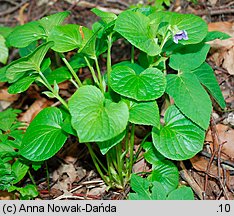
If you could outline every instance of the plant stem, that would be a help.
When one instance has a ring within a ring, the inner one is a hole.
[[[63,61],[66,65],[69,70],[74,78],[75,78],[76,81],[80,88],[82,86],[82,82],[81,81],[74,70],[73,69],[70,64],[64,56],[64,55],[60,53],[60,57],[61,57]]]
[[[107,74],[108,88],[110,85],[110,75],[112,70],[111,55],[112,39],[112,32],[108,37],[108,42],[107,57]]]
[[[93,78],[94,82],[99,86],[100,86],[100,84],[96,76],[94,69],[91,65],[88,59],[86,58],[88,57],[84,57],[85,61],[86,61],[87,65],[88,66]]]
[[[30,178],[31,182],[32,180],[33,185],[37,186],[35,181],[30,171],[31,170],[28,170],[28,174]]]
[[[98,163],[97,158],[97,157],[94,152],[90,144],[91,143],[86,143],[86,147],[87,146],[91,157],[98,172],[101,177],[106,184],[108,185],[110,184],[107,180],[107,179],[103,173]],[[102,169],[104,167],[103,165]],[[100,164],[100,161],[99,162]]]
[[[117,144],[116,147],[116,153],[117,161],[118,173],[120,181],[122,186],[124,186],[123,183],[123,160],[121,159],[122,149],[122,144],[121,142]]]
[[[139,155],[143,147],[142,147],[146,140],[151,134],[151,132],[149,132],[144,138],[141,143],[140,146],[137,151],[134,157],[134,162],[138,160]]]
[[[59,96],[59,95],[55,93],[53,89],[46,78],[40,70],[39,73],[39,74],[44,83],[43,83],[54,95],[65,107],[67,109],[68,109],[68,105],[64,99]]]
[[[45,160],[46,170],[47,183],[48,187],[47,185],[49,196],[50,194],[50,179],[49,174],[48,165],[46,161]]]
[[[132,44],[131,49],[131,63],[134,63],[134,56],[135,58],[134,53],[134,46]]]
[[[71,78],[70,81],[76,88],[80,88],[79,87],[75,81]]]
[[[129,177],[130,177],[132,170],[133,165],[134,153],[134,144],[135,128],[135,124],[132,124],[130,139],[129,154],[129,161],[130,159],[129,168]]]
[[[98,61],[97,57],[95,57],[94,61],[95,59],[95,61],[97,72],[98,73],[99,85],[100,88],[103,93],[105,92],[103,86],[102,76],[101,73]]]

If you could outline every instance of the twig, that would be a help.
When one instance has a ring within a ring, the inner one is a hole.
[[[234,163],[228,160],[223,160],[221,157],[221,164],[225,164],[229,166],[234,168]],[[211,158],[212,155],[210,153],[203,151],[199,153],[199,154],[208,158]],[[214,160],[218,161],[216,160],[218,160],[216,156],[215,155]]]
[[[217,132],[215,123],[213,118],[211,118],[210,125],[211,133],[213,144],[213,152],[210,159],[209,163],[208,163],[205,177],[204,192],[204,196],[205,196],[208,183],[208,174],[209,174],[212,163],[215,157],[215,155],[217,155],[218,165],[218,175],[217,179],[220,184],[221,187],[223,191],[224,195],[226,199],[230,199],[229,198],[227,194],[226,189],[222,181],[220,172],[221,164],[221,153],[222,147],[224,143],[221,143]]]
[[[24,0],[24,1],[20,3],[14,7],[9,9],[5,11],[0,13],[0,16],[4,16],[8,14],[12,13],[18,9],[30,0]]]
[[[203,198],[203,192],[199,185],[197,183],[194,179],[194,178],[191,177],[186,168],[182,160],[180,163],[180,166],[182,169],[180,172],[181,177],[188,183],[195,193],[199,198],[200,199],[202,200]]]
[[[200,16],[205,15],[212,15],[210,16],[214,15],[227,14],[229,14],[234,13],[234,8],[227,8],[223,9],[214,9],[206,11],[199,11],[195,12],[195,14]]]

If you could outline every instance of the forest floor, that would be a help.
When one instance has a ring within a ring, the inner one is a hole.
[[[198,0],[197,2],[185,0],[174,0],[169,7],[165,6],[166,10],[184,13],[191,13],[202,17],[208,24],[210,31],[220,31],[230,34],[232,38],[222,41],[216,40],[211,43],[211,50],[206,61],[213,67],[227,105],[226,110],[221,110],[215,103],[213,110],[210,126],[206,136],[203,151],[190,160],[184,161],[177,164],[180,172],[180,183],[184,185],[189,185],[195,193],[195,198],[211,200],[218,199],[234,199],[234,2],[231,0]],[[56,156],[52,158],[47,162],[50,175],[49,188],[47,181],[45,167],[39,172],[31,173],[34,175],[40,194],[40,199],[125,199],[129,191],[129,187],[124,191],[112,190],[106,191],[106,187],[104,183],[98,175],[87,152],[86,148],[71,137],[70,137],[65,145]],[[136,0],[67,0],[63,1],[57,0],[15,0],[0,0],[0,25],[11,27],[39,19],[43,16],[66,10],[71,11],[71,15],[66,22],[68,22],[90,27],[92,23],[99,19],[89,10],[95,7],[118,14],[132,5],[140,2]],[[19,120],[30,123],[39,111],[48,106],[55,105],[55,101],[51,100],[41,94],[41,89],[34,85],[29,88],[26,93],[19,95],[11,95],[7,93],[7,83],[0,83],[0,111],[10,107],[22,110]],[[130,58],[130,48],[126,45],[117,50],[112,57],[114,62]],[[69,98],[73,90],[68,82],[60,84],[62,97]],[[145,161],[143,160],[135,165],[134,170],[138,172],[145,171],[148,167]],[[12,199],[12,194],[0,191],[0,199]],[[13,60],[17,55],[16,50],[11,50],[8,62]],[[87,75],[86,71],[79,71],[82,80]],[[20,184],[27,184],[30,180],[29,178]],[[144,0],[145,4],[150,4],[149,1]],[[145,130],[143,127],[138,130]]]

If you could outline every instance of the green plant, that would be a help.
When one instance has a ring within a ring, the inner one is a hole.
[[[0,126],[0,190],[7,190],[10,192],[17,190],[21,193],[21,199],[29,199],[38,196],[38,193],[35,185],[28,184],[25,188],[14,186],[22,180],[29,171],[30,164],[28,161],[21,157],[18,151],[21,147],[23,135],[23,131],[18,129],[24,125],[18,121],[16,117],[22,111],[18,110],[8,109],[0,113],[0,120],[1,118]],[[33,191],[34,193],[30,192]]]
[[[159,157],[174,160],[185,160],[192,157],[202,149],[206,129],[208,128],[212,106],[210,96],[214,98],[221,108],[225,108],[225,103],[212,69],[205,61],[210,47],[206,42],[218,38],[224,39],[230,36],[217,32],[208,32],[207,25],[201,18],[190,14],[181,14],[169,12],[154,12],[148,9],[136,8],[122,12],[118,17],[114,14],[101,11],[97,9],[92,10],[101,20],[93,24],[92,30],[75,24],[61,24],[70,12],[62,12],[16,27],[6,38],[6,46],[19,48],[21,56],[18,60],[12,62],[1,70],[1,80],[7,80],[10,85],[8,92],[13,93],[25,92],[33,82],[44,85],[48,90],[44,92],[48,97],[58,99],[63,106],[57,108],[53,107],[42,110],[29,125],[19,148],[19,155],[31,161],[44,161],[50,158],[58,152],[64,144],[69,134],[76,136],[80,143],[84,143],[88,149],[98,172],[109,187],[116,188],[124,188],[131,178],[133,164],[138,160],[142,148],[147,148],[146,157],[151,151],[149,162],[153,164],[157,173],[157,167],[174,169],[174,165],[164,159],[154,164],[155,160]],[[112,44],[121,37],[132,45],[131,54],[131,59],[113,65],[111,59]],[[152,126],[152,131],[144,138],[138,152],[134,152],[135,124]],[[59,94],[59,83],[69,79],[77,89],[67,103]],[[88,67],[92,76],[93,83],[88,85],[86,79],[82,82],[76,72],[81,67]],[[49,57],[45,57],[48,52],[64,61],[64,66],[53,69],[56,65],[51,66],[51,61]],[[157,101],[160,97],[163,101],[167,110],[164,117],[164,123],[160,124],[160,110]],[[101,71],[98,59],[101,54],[106,54],[106,71]],[[99,159],[93,147],[95,145],[99,146],[101,152],[106,158],[106,165]],[[65,52],[78,51],[71,59],[67,61]],[[145,147],[145,142],[152,134],[153,144]],[[178,186],[178,177],[177,183],[173,182],[173,190]],[[136,50],[140,55],[135,56]]]

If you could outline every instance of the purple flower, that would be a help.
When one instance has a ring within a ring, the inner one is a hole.
[[[186,31],[184,30],[178,32],[173,36],[173,40],[177,45],[178,43],[178,41],[184,39],[184,40],[188,40],[188,36]]]

